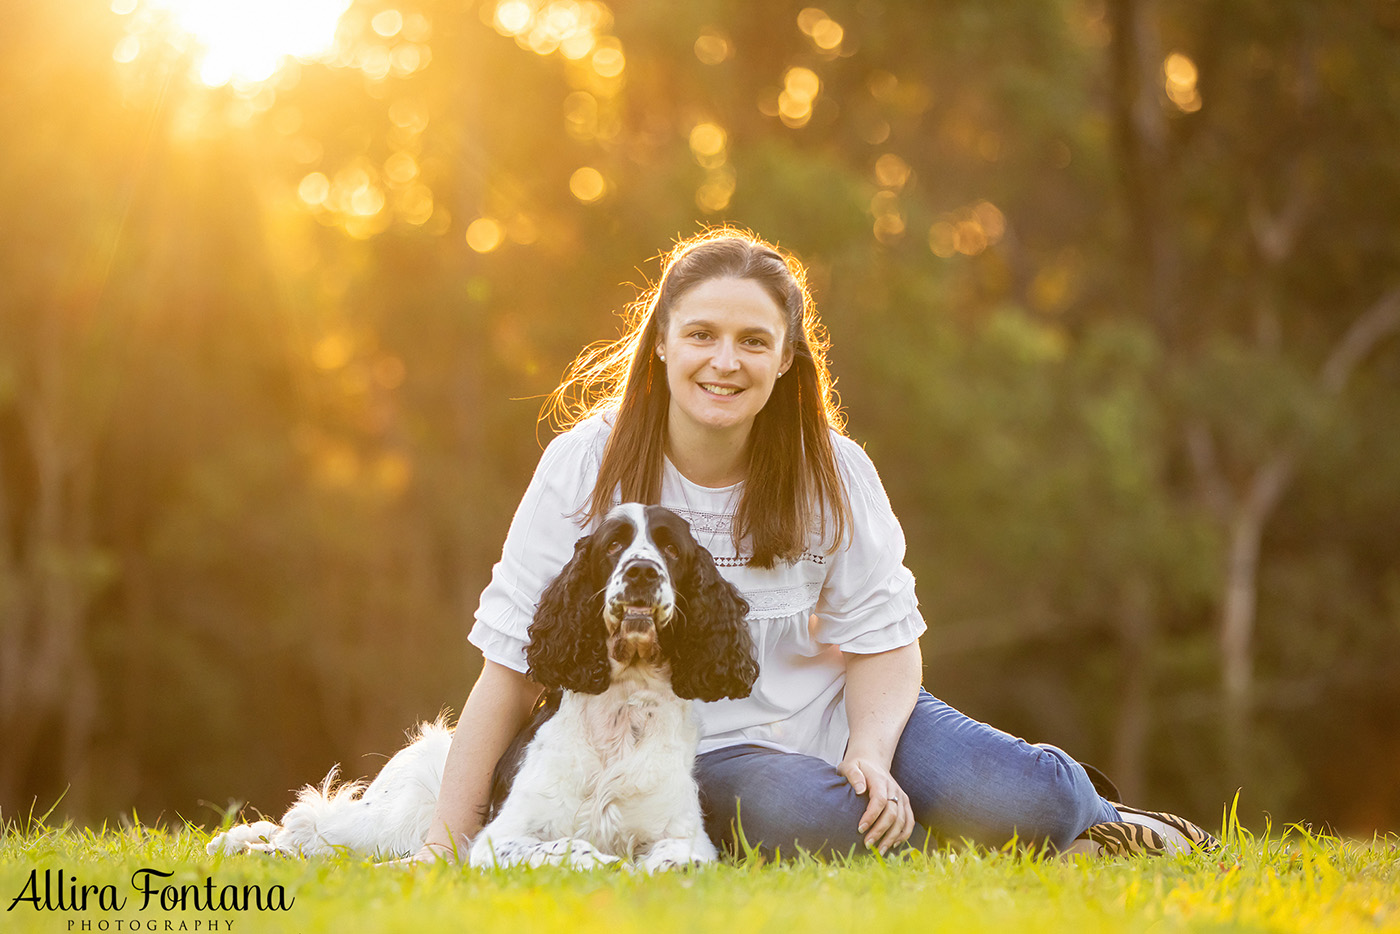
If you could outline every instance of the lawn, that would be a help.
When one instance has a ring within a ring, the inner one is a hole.
[[[803,859],[774,865],[754,859],[650,878],[613,869],[587,873],[550,869],[480,872],[444,866],[386,867],[351,858],[306,860],[205,856],[205,831],[140,826],[90,830],[11,821],[0,844],[0,931],[130,931],[343,932],[552,932],[746,934],[759,931],[1032,932],[1205,931],[1400,932],[1400,838],[1357,841],[1315,836],[1296,828],[1256,835],[1232,826],[1224,850],[1214,855],[1106,860],[1062,859],[1024,852],[948,849],[890,859],[860,858],[835,864]]]

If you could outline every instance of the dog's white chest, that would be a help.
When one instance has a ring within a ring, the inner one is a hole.
[[[697,731],[687,702],[659,691],[635,688],[627,691],[611,690],[600,695],[567,695],[558,713],[545,725],[517,783],[517,790],[534,799],[529,809],[551,825],[533,829],[543,837],[576,835],[593,841],[610,853],[632,854],[652,843],[667,826],[673,814],[687,814],[696,793],[692,772]],[[535,784],[547,775],[550,788]]]
[[[596,750],[605,761],[633,753],[639,745],[647,745],[648,739],[655,740],[665,731],[658,730],[659,722],[668,712],[662,710],[662,698],[654,691],[635,691],[621,703],[584,703],[581,717],[584,739],[587,745]]]

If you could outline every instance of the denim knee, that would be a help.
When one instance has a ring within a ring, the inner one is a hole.
[[[1031,842],[1048,842],[1056,848],[1065,848],[1090,825],[1104,819],[1109,807],[1095,789],[1088,775],[1079,763],[1058,747],[1047,744],[1033,744],[1037,750],[1037,767],[1040,781],[1033,785],[1034,793],[1026,803],[1028,811],[1036,815],[1034,825],[1040,838]]]
[[[696,771],[708,834],[717,847],[742,855],[746,847],[770,857],[796,855],[798,850],[824,855],[864,851],[863,840],[856,828],[866,804],[828,762],[812,757],[752,745],[718,750],[698,757]]]
[[[1114,819],[1112,808],[1097,794],[1087,774],[1076,761],[1055,746],[1032,744],[973,719],[923,691],[897,748],[892,767],[893,776],[909,794],[918,820],[931,827],[942,840],[967,840],[997,848],[1015,837],[1025,844],[1064,847],[1091,823]]]

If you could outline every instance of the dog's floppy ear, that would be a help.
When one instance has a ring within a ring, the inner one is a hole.
[[[749,606],[737,589],[720,575],[708,551],[694,543],[687,552],[679,586],[677,611],[671,621],[660,629],[660,639],[672,666],[672,688],[679,697],[706,701],[748,697],[758,673],[751,634],[745,620]]]
[[[601,583],[595,580],[591,548],[592,536],[585,536],[576,543],[573,557],[544,591],[528,631],[529,639],[526,654],[530,678],[546,688],[557,687],[588,694],[603,693],[610,683],[610,665],[607,653],[607,632],[602,616],[603,603]]]

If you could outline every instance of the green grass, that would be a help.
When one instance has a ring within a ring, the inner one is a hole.
[[[945,932],[1040,932],[1199,931],[1400,932],[1400,840],[1349,841],[1312,835],[1296,828],[1256,836],[1234,825],[1221,854],[1125,860],[1062,860],[1032,853],[962,849],[825,863],[804,859],[775,865],[754,859],[649,878],[612,869],[582,874],[553,869],[480,872],[445,866],[385,867],[350,858],[308,860],[206,856],[204,831],[128,826],[89,831],[31,821],[7,826],[0,836],[0,931],[102,931],[211,929],[241,932],[551,932],[745,934],[762,931]],[[265,896],[279,885],[294,902],[288,911],[211,911],[145,908],[130,879],[142,867],[175,873],[161,884],[231,887],[258,886]],[[45,869],[83,885],[112,885],[127,904],[120,911],[37,910],[28,900],[11,905],[35,874],[41,899]]]

